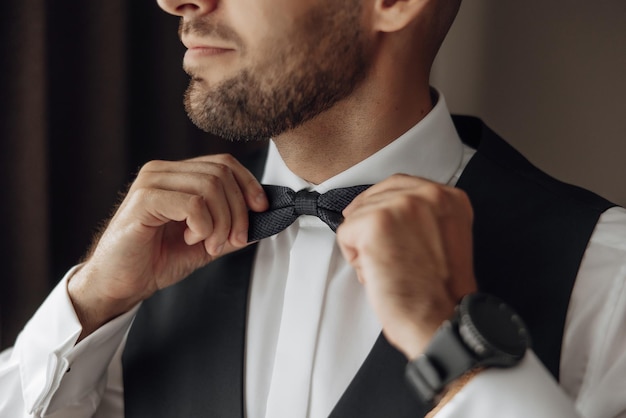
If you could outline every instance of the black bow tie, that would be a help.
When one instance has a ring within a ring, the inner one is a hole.
[[[342,211],[355,197],[371,186],[363,185],[334,189],[322,194],[313,191],[303,190],[296,192],[288,187],[268,185],[263,185],[264,189],[268,198],[270,206],[266,212],[249,212],[249,222],[248,241],[253,242],[277,234],[289,226],[301,215],[312,215],[321,218],[334,232],[343,220]]]

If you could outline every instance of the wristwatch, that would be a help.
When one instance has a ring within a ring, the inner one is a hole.
[[[497,297],[482,293],[474,293],[464,297],[456,308],[453,317],[440,326],[423,354],[408,363],[406,370],[407,380],[424,402],[431,403],[440,395],[448,384],[472,369],[479,367],[488,367],[509,368],[519,363],[530,346],[530,336],[522,319],[509,305]]]

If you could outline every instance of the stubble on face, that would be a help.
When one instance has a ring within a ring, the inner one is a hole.
[[[262,47],[253,52],[256,61],[233,76],[213,86],[209,85],[193,68],[185,68],[191,78],[184,100],[186,111],[193,122],[203,130],[230,140],[261,140],[273,137],[298,126],[330,108],[336,103],[350,95],[363,79],[368,69],[368,48],[360,26],[361,10],[361,0],[329,0],[327,7],[319,7],[308,14],[295,24],[291,33],[283,33],[263,39]],[[245,51],[243,43],[234,31],[216,22],[205,20],[201,22],[186,22],[180,30],[194,30],[200,35],[210,35],[231,41],[240,47],[239,52]]]

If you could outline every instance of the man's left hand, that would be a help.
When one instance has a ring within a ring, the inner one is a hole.
[[[438,327],[451,316],[457,303],[463,296],[476,290],[472,258],[472,228],[473,212],[467,195],[462,190],[407,175],[395,175],[360,194],[343,212],[345,220],[337,231],[337,239],[344,256],[356,270],[360,281],[365,287],[370,301],[382,324],[384,334],[390,342],[412,360],[422,353]]]

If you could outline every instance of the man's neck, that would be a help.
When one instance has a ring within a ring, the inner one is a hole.
[[[335,104],[332,108],[300,126],[273,138],[278,150],[289,169],[300,177],[314,184],[318,184],[344,171],[375,153],[393,141],[425,117],[433,107],[429,87],[420,89],[414,88],[407,94],[407,85],[400,91],[360,88],[349,97]],[[367,93],[367,90],[383,92],[376,94]]]

